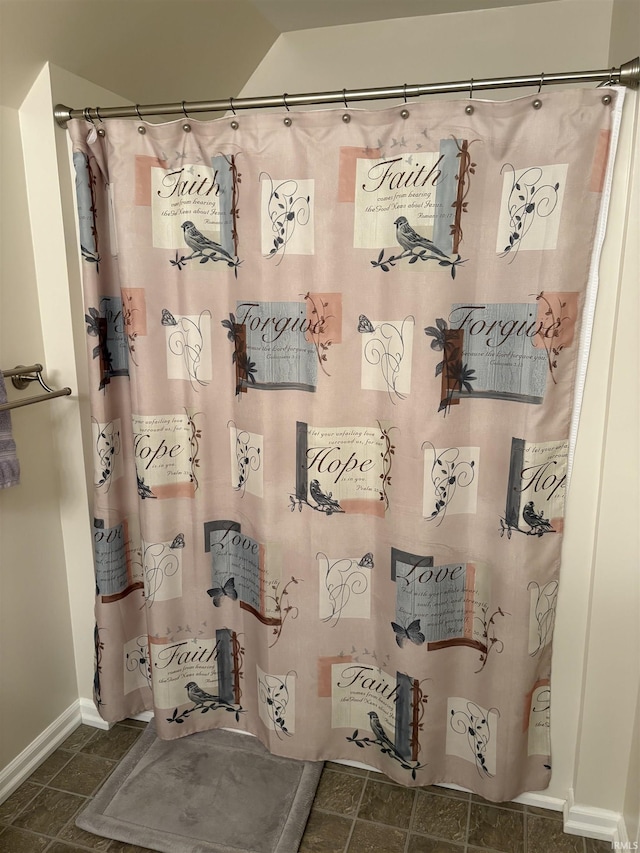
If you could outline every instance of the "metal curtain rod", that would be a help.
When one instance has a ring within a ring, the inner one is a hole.
[[[75,109],[59,103],[54,109],[54,116],[58,125],[64,128],[69,120],[75,118],[100,121],[105,118],[141,118],[145,116],[180,115],[190,118],[190,114],[219,111],[268,108],[338,103],[348,106],[349,102],[378,99],[416,97],[421,95],[462,92],[518,87],[587,82],[593,82],[624,85],[630,88],[638,88],[640,81],[640,56],[620,66],[605,70],[562,73],[543,73],[526,76],[505,77],[421,85],[401,85],[385,88],[364,89],[300,94],[291,94],[210,101],[200,101],[118,107],[89,107]]]
[[[57,397],[70,395],[72,392],[71,388],[67,387],[57,390],[50,388],[43,380],[41,374],[43,366],[39,363],[27,366],[21,366],[8,370],[1,370],[3,377],[11,377],[13,385],[17,388],[21,390],[25,389],[31,382],[36,381],[46,390],[46,394],[30,397],[24,400],[8,402],[0,405],[0,412],[9,410],[45,401]]]

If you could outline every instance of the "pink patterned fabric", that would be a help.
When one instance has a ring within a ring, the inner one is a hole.
[[[167,740],[221,725],[253,732],[275,753],[298,758],[364,761],[404,784],[455,783],[499,802],[549,785],[549,716],[551,654],[562,536],[569,434],[584,304],[611,138],[612,105],[602,104],[603,90],[573,90],[515,100],[494,102],[438,101],[374,111],[336,110],[302,112],[249,114],[203,122],[182,120],[159,125],[109,119],[101,137],[85,121],[72,121],[91,378],[95,467],[96,701],[105,720],[115,721],[153,707],[159,736]]]

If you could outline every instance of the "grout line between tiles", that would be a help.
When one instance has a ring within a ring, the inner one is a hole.
[[[404,849],[404,853],[408,853],[411,835],[413,828],[414,819],[417,808],[418,793],[418,789],[415,787],[411,812],[405,845]]]
[[[364,793],[369,779],[369,774],[368,771],[364,778],[364,782],[355,812],[351,827],[346,841],[343,853],[347,853],[355,827],[356,821],[358,818],[358,814],[364,797]]]
[[[471,814],[472,797],[470,795],[468,802],[468,806],[466,826],[465,830],[464,845],[464,853],[468,853],[469,843],[470,822]]]

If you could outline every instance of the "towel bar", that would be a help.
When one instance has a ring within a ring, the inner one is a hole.
[[[9,410],[45,401],[57,397],[70,395],[72,392],[71,388],[67,387],[57,390],[49,387],[42,378],[41,373],[44,367],[40,364],[36,364],[25,366],[20,365],[12,369],[2,371],[3,377],[11,377],[14,387],[23,390],[28,386],[30,382],[37,381],[44,389],[48,393],[21,400],[4,403],[0,405],[0,412]]]

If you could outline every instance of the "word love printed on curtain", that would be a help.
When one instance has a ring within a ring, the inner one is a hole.
[[[94,540],[97,601],[95,698],[103,718],[112,722],[153,707],[159,737],[169,739],[221,725],[252,732],[276,753],[303,759],[360,760],[408,785],[451,782],[498,801],[547,786],[551,773],[549,738],[550,666],[567,477],[568,441],[586,289],[602,205],[618,92],[599,89],[548,94],[496,103],[435,102],[375,111],[310,111],[283,115],[263,112],[205,122],[151,124],[109,119],[97,129],[83,121],[72,122],[84,280],[95,467]]]

